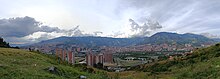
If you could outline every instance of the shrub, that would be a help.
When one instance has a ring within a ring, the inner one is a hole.
[[[219,42],[218,44],[215,44],[215,46],[220,46]]]
[[[219,52],[215,54],[215,57],[219,57],[220,56],[220,52]]]

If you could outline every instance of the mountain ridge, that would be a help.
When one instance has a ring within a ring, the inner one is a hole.
[[[41,42],[30,45],[31,46],[38,46],[42,45],[51,44],[58,45],[56,44],[71,45],[75,45],[85,47],[91,47],[108,46],[117,46],[121,47],[126,46],[138,45],[149,44],[161,44],[165,43],[172,44],[190,44],[199,45],[207,43],[215,43],[215,41],[204,36],[195,34],[188,33],[184,34],[180,34],[167,32],[160,32],[148,37],[143,37],[125,38],[121,38],[103,37],[96,37],[92,36],[80,37],[68,37],[64,36],[48,40],[42,41]]]

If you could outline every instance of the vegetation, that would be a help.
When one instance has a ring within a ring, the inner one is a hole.
[[[217,79],[215,78],[220,78],[218,75],[220,75],[220,44],[216,44],[216,45],[207,48],[203,48],[195,50],[191,55],[178,57],[174,57],[174,59],[161,61],[155,63],[142,65],[134,67],[133,70],[136,70],[145,72],[148,76],[148,77],[155,78],[170,78],[187,79],[191,79],[189,78],[198,79],[203,79],[212,78]]]
[[[3,38],[0,37],[0,48],[12,48],[19,49],[19,47],[18,46],[14,47],[11,47],[10,44],[4,41]]]
[[[61,62],[57,61],[56,57],[46,55],[35,52],[31,52],[23,50],[18,49],[4,48],[0,48],[0,75],[1,79],[79,79],[79,75],[80,77],[82,75],[87,77],[87,79],[107,79],[107,74],[106,76],[105,72],[96,70],[96,72],[93,68],[89,68],[84,65],[77,65],[73,66],[65,62]],[[55,71],[51,71],[47,69],[51,67],[55,67],[56,69]]]
[[[158,79],[156,78],[168,79],[219,79],[220,71],[220,44],[217,44],[207,48],[203,48],[195,50],[193,53],[186,56],[174,57],[173,59],[165,60],[154,63],[149,64],[141,65],[131,68],[131,71],[119,72],[108,72],[100,70],[94,68],[86,67],[86,65],[77,65],[73,66],[69,64],[66,62],[57,61],[58,59],[56,57],[52,56],[45,55],[37,52],[31,52],[23,50],[18,49],[4,48],[0,48],[0,77],[3,79],[23,79],[39,79],[37,78],[44,79],[77,79],[80,77],[79,76],[83,75],[87,77],[87,79],[106,79],[110,78],[115,79]],[[47,69],[51,67],[55,67],[56,69],[54,72]],[[96,66],[98,67],[97,68],[101,66],[101,64]]]
[[[8,47],[10,47],[9,43],[6,42],[2,40],[4,39],[0,37],[0,47],[10,48]]]

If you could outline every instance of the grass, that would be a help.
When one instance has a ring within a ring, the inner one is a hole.
[[[100,79],[107,78],[105,74],[106,73],[98,72],[91,72],[87,71],[85,66],[81,66],[75,67],[64,62],[63,63],[63,64],[58,63],[58,62],[55,57],[52,57],[38,53],[34,52],[30,52],[25,50],[16,49],[6,48],[0,48],[0,79],[79,79],[79,76],[82,75],[87,76],[88,79]],[[48,67],[52,67],[51,66],[57,67],[58,69],[58,73],[50,73],[47,69]],[[96,73],[98,74],[95,74]]]
[[[108,75],[113,77],[115,76],[117,77],[118,75],[118,79],[220,79],[220,44],[218,44],[205,48],[198,49],[193,52],[192,55],[186,56],[178,57],[173,60],[165,60],[149,64],[142,65],[134,67],[133,70],[124,72],[120,72],[118,73],[114,72],[108,73]]]
[[[142,65],[132,68],[134,69],[130,71],[120,72],[108,72],[93,68],[91,68],[81,65],[77,65],[73,66],[63,62],[60,64],[55,57],[49,56],[42,54],[18,49],[0,48],[0,79],[78,79],[80,75],[84,75],[87,76],[87,79],[110,79],[108,78],[115,79],[220,79],[220,44],[216,44],[216,45],[206,48],[198,49],[193,52],[192,55],[187,56],[183,57],[178,57],[173,60],[165,60],[154,63]],[[53,66],[57,67],[59,72],[56,74],[51,73],[45,69],[52,66]]]

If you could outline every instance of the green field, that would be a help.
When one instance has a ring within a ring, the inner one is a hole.
[[[191,55],[186,56],[182,56],[176,57],[172,60],[167,60],[159,61],[154,63],[141,65],[137,66],[131,68],[131,70],[123,72],[109,72],[98,69],[92,68],[87,67],[82,65],[78,65],[72,66],[65,62],[59,62],[55,57],[42,54],[35,52],[29,52],[24,50],[16,49],[4,48],[0,48],[0,79],[79,79],[79,75],[83,75],[87,77],[87,79],[110,79],[108,78],[115,79],[220,79],[220,44],[217,44],[207,48],[203,48],[195,50]],[[47,70],[47,68],[53,66],[58,68],[58,69],[57,73],[52,73]]]
[[[97,72],[99,71],[94,72],[94,71],[92,68],[90,69],[85,66],[79,66],[75,67],[64,62],[61,65],[60,63],[62,62],[58,62],[56,58],[52,56],[49,56],[42,54],[34,52],[30,52],[25,50],[16,49],[6,48],[0,48],[0,79],[79,79],[79,75],[83,75],[87,77],[87,79],[101,79],[106,78],[106,74],[105,76],[104,72]],[[53,66],[57,68],[57,72],[56,73],[52,73],[48,71],[49,66],[50,67]]]

